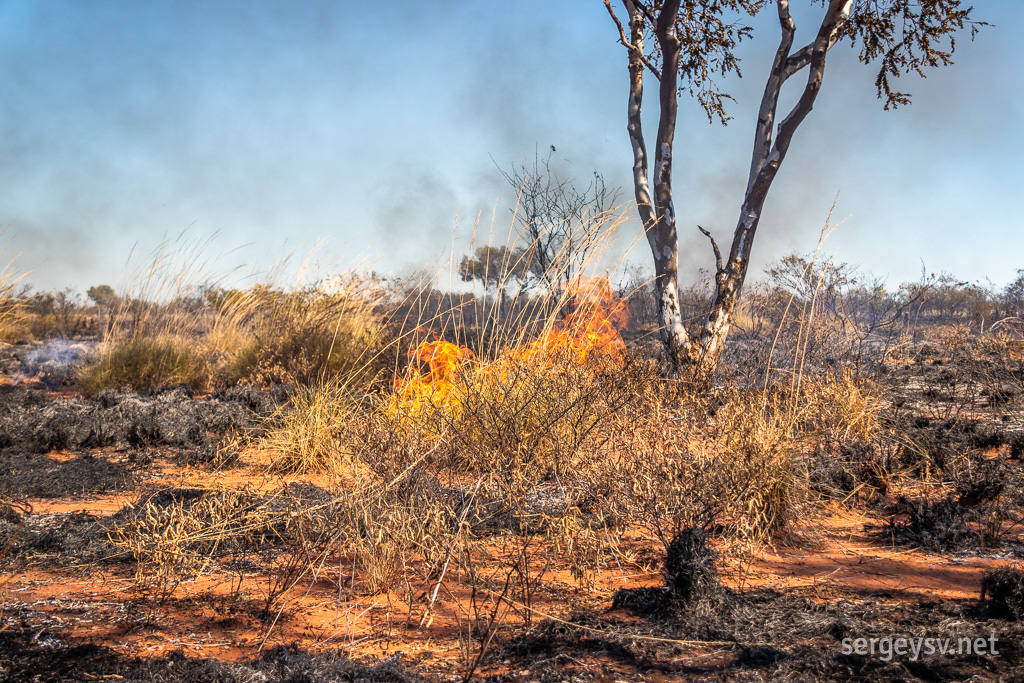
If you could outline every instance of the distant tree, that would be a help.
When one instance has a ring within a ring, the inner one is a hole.
[[[506,292],[506,288],[515,281],[521,284],[526,277],[530,267],[527,250],[523,248],[510,249],[506,246],[497,247],[485,246],[476,249],[474,255],[464,255],[459,264],[458,273],[463,282],[481,281],[486,291],[494,290],[498,303],[499,311],[503,311]]]
[[[466,255],[460,260],[459,273],[461,279],[466,282],[481,281],[487,289],[496,288],[501,288],[512,280],[519,280],[525,276],[529,265],[526,259],[526,252],[524,248],[510,249],[506,246],[496,247],[490,246],[478,247],[472,256]]]
[[[91,287],[87,290],[87,297],[97,305],[102,306],[109,305],[116,301],[117,297],[114,290],[111,286],[104,284]]]
[[[697,98],[710,120],[728,121],[725,106],[730,97],[716,86],[718,77],[739,72],[738,43],[753,32],[733,19],[757,14],[769,4],[764,0],[622,0],[626,13],[625,27],[607,0],[604,4],[628,53],[629,81],[627,128],[633,151],[633,178],[637,207],[654,257],[661,336],[677,369],[694,369],[699,380],[708,381],[716,371],[749,265],[752,244],[769,191],[788,152],[795,132],[811,111],[821,87],[830,49],[843,39],[860,46],[859,61],[877,64],[876,89],[885,109],[910,103],[908,95],[892,89],[892,80],[910,71],[924,76],[924,68],[951,64],[957,32],[970,25],[972,37],[982,23],[971,21],[972,7],[963,8],[960,0],[815,0],[809,4],[824,7],[816,33],[808,44],[795,49],[796,23],[790,11],[790,0],[775,0],[781,37],[774,53],[759,108],[749,173],[729,254],[725,260],[709,231],[700,229],[710,239],[715,258],[715,297],[696,335],[685,328],[679,301],[677,213],[673,203],[672,171],[679,91],[684,89]],[[658,80],[659,123],[655,142],[653,192],[650,184],[648,150],[642,128],[643,77],[646,71]],[[776,125],[777,111],[784,84],[801,71],[807,78],[790,112]]]
[[[842,298],[858,283],[858,276],[853,267],[848,264],[831,261],[822,263],[796,253],[790,253],[769,265],[765,270],[766,276],[773,287],[780,289],[800,303],[811,300],[831,314],[838,314],[843,304]]]
[[[1003,289],[1002,297],[1003,304],[1009,315],[1017,317],[1024,316],[1024,269],[1017,270],[1017,278]]]

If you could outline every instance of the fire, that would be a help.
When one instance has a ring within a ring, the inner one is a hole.
[[[443,340],[424,342],[411,353],[413,361],[406,378],[395,378],[395,397],[401,401],[418,402],[434,399],[446,400],[452,392],[459,377],[463,364],[473,358],[473,353],[466,346],[459,346]],[[420,373],[419,368],[420,364],[426,364],[428,370],[425,375]]]
[[[565,317],[563,322],[552,327],[535,340],[510,352],[514,356],[523,360],[551,357],[558,354],[566,354],[570,360],[584,366],[595,362],[620,364],[626,347],[618,331],[628,322],[628,310],[625,302],[614,297],[608,279],[604,277],[577,278],[568,289],[566,296],[574,310]]]
[[[496,362],[484,363],[477,360],[470,349],[442,340],[424,342],[411,353],[412,362],[404,378],[396,378],[392,409],[401,407],[422,408],[431,405],[457,409],[462,402],[462,395],[468,388],[463,380],[468,370],[483,373],[482,381],[492,374],[500,380],[508,376],[511,364],[533,364],[548,369],[559,357],[586,367],[621,367],[626,347],[619,332],[629,319],[626,302],[615,297],[607,277],[576,278],[567,289],[564,299],[572,309],[562,320],[546,329],[535,339],[507,350]]]

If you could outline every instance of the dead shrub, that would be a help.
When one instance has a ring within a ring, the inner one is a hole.
[[[981,586],[981,600],[988,599],[990,609],[997,614],[1016,621],[1024,620],[1024,573],[1019,566],[1011,566],[988,572],[982,577]]]
[[[704,530],[689,528],[680,531],[672,540],[667,550],[665,564],[665,575],[666,585],[673,598],[683,604],[713,597],[720,593],[722,589],[715,564],[716,555],[709,545]]]
[[[288,519],[277,500],[287,493],[283,490],[270,496],[261,496],[247,489],[217,492],[194,489],[174,489],[146,498],[118,514],[108,532],[108,538],[113,545],[131,554],[136,562],[136,585],[161,600],[170,596],[181,581],[201,574],[216,566],[217,558],[222,555],[245,554],[257,551],[269,540],[281,538],[284,532],[280,524]]]
[[[945,487],[946,493],[938,498],[899,496],[891,511],[891,518],[884,532],[894,540],[931,550],[956,551],[974,548],[996,548],[1023,523],[1019,507],[1021,492],[1021,472],[1006,460],[975,460],[969,455],[962,455],[950,462],[946,470],[950,485]]]

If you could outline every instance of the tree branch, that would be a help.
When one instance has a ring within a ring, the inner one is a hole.
[[[678,108],[678,89],[679,65],[681,54],[681,45],[675,24],[681,0],[666,0],[657,17],[655,32],[662,56],[663,77],[660,82],[659,98],[661,113],[656,141],[654,178],[656,205],[659,212],[672,213],[672,198],[671,177],[674,137]],[[674,233],[675,223],[674,216],[670,216],[666,222]]]
[[[794,133],[812,108],[822,83],[827,53],[835,43],[840,22],[849,16],[853,0],[830,0],[814,41],[807,48],[803,48],[792,56],[788,55],[795,32],[795,25],[789,12],[789,0],[779,0],[778,9],[783,35],[764,94],[747,189],[748,200],[756,196],[757,212],[790,145]],[[775,117],[780,91],[788,76],[793,58],[807,50],[810,69],[807,82],[799,99],[773,135],[770,127]]]
[[[720,250],[716,242],[710,232],[698,224],[697,227],[710,241],[716,260],[716,271],[720,273],[723,269],[723,262]]]
[[[852,5],[852,0],[829,0],[828,8],[820,26],[818,34],[811,46],[810,69],[807,82],[799,100],[787,116],[780,124],[772,156],[779,155],[779,164],[788,150],[793,134],[812,108],[822,83],[827,53],[834,44],[839,23],[848,16]]]
[[[777,106],[782,87],[786,80],[785,69],[793,43],[796,29],[795,24],[789,10],[789,0],[778,0],[777,7],[781,33],[780,45],[777,49],[761,101],[748,179],[747,194],[751,191],[755,180],[763,167],[771,151]]]
[[[788,151],[793,135],[812,108],[822,83],[827,54],[839,22],[849,14],[853,0],[828,0],[828,6],[811,49],[808,78],[801,96],[788,115],[778,126],[773,144],[771,126],[775,116],[779,95],[786,78],[786,67],[796,27],[789,12],[789,0],[777,0],[782,37],[763,96],[747,190],[734,236],[729,258],[718,295],[701,334],[701,344],[716,345],[727,328],[747,272],[751,247],[767,194]]]
[[[718,245],[710,232],[698,224],[697,227],[710,241],[715,256],[716,272],[715,277],[716,285],[716,289],[720,290],[722,282],[724,281],[725,273],[722,255]]]
[[[655,18],[650,12],[650,11],[643,3],[638,0],[628,0],[627,4],[631,4],[637,8],[646,18],[650,22],[653,27],[657,22]]]
[[[604,4],[619,32],[620,37],[619,42],[630,51],[631,54],[640,60],[649,71],[660,81],[661,77],[661,73],[646,57],[643,53],[642,42],[640,48],[627,40],[623,26],[617,16],[616,16],[609,0],[604,0]],[[641,5],[641,9],[646,13],[646,10]]]
[[[634,155],[633,173],[635,196],[645,231],[652,229],[656,221],[654,206],[649,187],[647,152],[642,127],[643,74],[644,68],[642,61],[643,47],[643,18],[634,8],[630,14],[631,42],[636,49],[628,50],[630,82],[627,119],[627,128]],[[618,25],[618,21],[611,9],[610,3],[606,0],[606,6]]]
[[[810,64],[814,45],[813,42],[806,45],[790,55],[785,65],[784,75],[786,79],[795,74]],[[828,45],[826,49],[830,51],[838,41],[840,37],[838,22],[830,37]]]

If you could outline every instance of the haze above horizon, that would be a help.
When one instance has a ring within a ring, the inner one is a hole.
[[[132,247],[143,253],[184,231],[225,253],[225,267],[273,261],[284,249],[304,251],[324,237],[334,260],[349,264],[373,260],[378,270],[401,274],[467,250],[474,217],[481,211],[483,228],[505,238],[515,195],[498,170],[525,163],[554,146],[553,165],[585,184],[595,170],[630,199],[632,154],[625,130],[626,56],[601,1],[490,3],[450,0],[426,4],[402,0],[382,6],[353,2],[97,2],[0,0],[0,228],[7,229],[0,242],[36,290],[117,283]],[[1007,0],[976,7],[974,18],[992,23],[972,43],[966,34],[958,39],[955,65],[899,81],[914,97],[913,105],[885,113],[874,93],[874,70],[858,64],[848,44],[835,47],[817,106],[802,127],[770,197],[754,248],[754,270],[791,251],[810,252],[836,193],[835,221],[848,217],[825,250],[895,283],[919,278],[921,268],[1002,286],[1024,265],[1024,238],[1018,206],[1024,153],[1024,93],[1015,38],[1024,27],[1024,4]],[[727,127],[709,123],[696,102],[682,98],[676,150],[676,209],[684,237],[680,254],[689,273],[712,264],[711,250],[695,225],[709,227],[723,246],[732,236],[749,160],[756,106],[778,31],[770,11],[753,21],[754,38],[742,46],[744,79],[726,83],[734,118]],[[628,259],[650,269],[650,254],[641,240]],[[656,96],[649,84],[646,114],[656,115]],[[624,228],[624,244],[638,232],[634,219]]]

